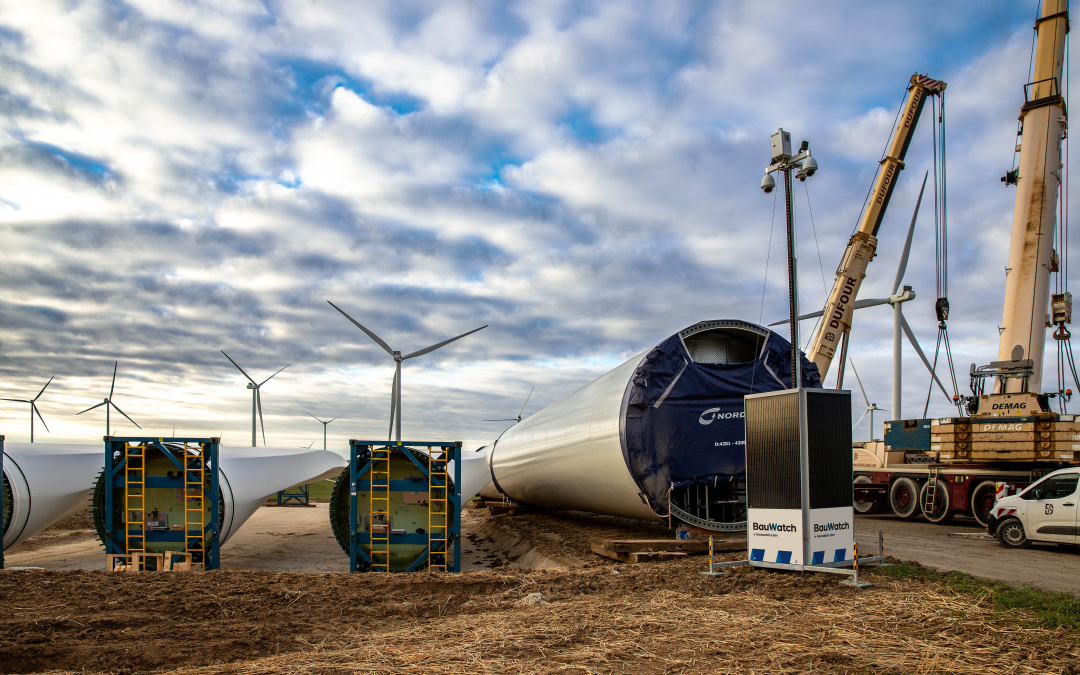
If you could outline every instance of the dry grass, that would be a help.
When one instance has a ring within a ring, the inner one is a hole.
[[[578,598],[525,606],[513,602],[514,597],[469,600],[490,605],[492,610],[480,615],[461,614],[384,631],[338,632],[300,652],[244,662],[174,671],[199,675],[285,673],[303,674],[348,673],[619,673],[729,672],[734,673],[1080,673],[1080,640],[1069,630],[1022,627],[1022,611],[1004,614],[984,600],[951,591],[940,583],[916,584],[879,578],[877,589],[862,592],[838,588],[831,594],[795,594],[787,599],[761,592],[752,584],[725,595],[702,597],[665,589],[646,598]],[[743,570],[740,574],[768,574]]]

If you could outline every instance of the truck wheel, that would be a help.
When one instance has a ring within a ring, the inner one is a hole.
[[[895,479],[890,488],[889,499],[890,506],[895,514],[902,518],[910,518],[917,515],[918,499],[918,487],[913,479],[905,477]]]
[[[872,501],[862,501],[854,500],[854,509],[860,513],[868,513],[876,510],[876,503]],[[872,480],[869,476],[861,475],[854,479],[854,484],[871,484]]]
[[[988,518],[996,500],[996,484],[991,481],[985,481],[978,484],[971,493],[970,504],[971,514],[981,526],[986,527],[988,523]]]
[[[951,508],[951,497],[948,485],[939,478],[924,484],[921,489],[919,502],[920,510],[927,520],[934,523],[944,523],[950,521],[954,513]]]
[[[1015,518],[1008,518],[999,525],[996,532],[997,540],[1004,546],[1008,548],[1026,548],[1030,546],[1031,542],[1027,537],[1023,526],[1019,519]]]

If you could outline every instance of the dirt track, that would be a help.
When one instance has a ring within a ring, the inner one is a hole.
[[[9,565],[34,565],[90,571],[13,571],[0,573],[0,672],[74,671],[135,672],[178,669],[198,673],[347,672],[474,673],[533,672],[802,672],[1080,673],[1080,641],[1072,632],[1022,628],[975,597],[958,595],[935,582],[874,579],[875,588],[865,592],[839,586],[835,577],[777,574],[740,568],[724,579],[703,578],[704,558],[626,565],[587,552],[592,539],[670,537],[662,525],[584,514],[548,512],[491,518],[483,509],[465,509],[464,574],[349,575],[346,557],[330,535],[325,504],[311,509],[262,508],[222,550],[223,570],[201,574],[109,574],[101,572],[102,552],[78,517],[8,552]],[[885,528],[887,551],[905,558],[942,554],[941,549],[980,552],[953,556],[963,562],[982,555],[992,567],[1006,560],[1010,568],[1038,577],[1040,565],[1075,565],[1079,557],[1052,548],[1038,552],[1038,567],[1021,551],[1007,551],[991,541],[945,539],[944,532],[974,529],[859,517],[856,530],[863,550]]]

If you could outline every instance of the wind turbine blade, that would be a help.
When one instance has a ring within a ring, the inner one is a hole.
[[[36,404],[31,401],[32,411],[37,414],[38,418],[45,427],[47,431],[51,433],[46,424],[38,409],[36,408]]]
[[[871,406],[870,402],[853,363],[849,358],[848,362],[851,366],[855,375],[861,391],[864,397],[867,406]]]
[[[485,325],[452,338],[443,341],[428,347],[402,357],[403,360],[424,355],[438,349],[439,348],[485,328],[489,326]]]
[[[315,419],[321,423],[326,423],[321,420],[321,419],[316,417],[309,412],[305,410],[302,409],[303,412],[314,419]]]
[[[307,447],[306,445],[306,449],[310,449],[314,443],[315,441],[313,440]]]
[[[338,416],[334,418],[333,418],[330,420],[324,423],[324,424],[328,424],[336,420],[337,419],[339,419],[343,416]]]
[[[385,342],[375,334],[362,325],[333,303],[327,300],[327,302],[355,325],[359,328],[388,353],[392,356],[394,355],[393,351],[386,342]]]
[[[914,229],[921,204],[926,182],[928,175],[928,171],[924,175],[924,179],[913,215],[911,221],[902,253],[892,288],[891,294],[895,295],[900,286],[907,267]]]
[[[853,426],[853,429],[858,426],[865,417],[870,412],[871,408],[867,408],[864,412],[863,414]]]
[[[948,393],[934,371],[933,367],[923,352],[914,334],[905,317],[901,316],[903,329],[909,341],[917,353],[939,387],[951,404],[953,399]]]
[[[228,356],[229,355],[222,350],[221,351],[232,364],[254,385],[256,384],[254,380],[232,359]]]
[[[4,398],[0,398],[0,400],[6,401],[19,402],[28,402],[26,403],[32,402],[31,400],[15,399]]]
[[[44,391],[51,383],[55,377],[54,375],[46,384],[41,390],[38,395],[34,397],[33,401],[36,401],[41,396]]]
[[[115,404],[110,401],[108,403],[122,415],[138,428],[141,429],[141,426],[135,422]]]
[[[856,300],[853,304],[853,309],[857,310],[862,308],[886,304],[889,302],[887,298],[880,298],[876,299],[870,299]],[[822,316],[824,312],[820,310],[811,313],[800,315],[797,319],[803,320]],[[790,323],[790,319],[784,319],[767,325],[768,327]]]
[[[393,432],[395,420],[396,407],[398,382],[398,376],[399,370],[395,366],[395,375],[393,381],[391,396],[390,427],[388,434],[388,441],[393,439]]]
[[[519,412],[519,418],[515,418],[515,419],[519,419],[524,410],[527,405],[528,401],[531,399],[531,395],[535,389],[535,385],[530,391],[525,403]]]
[[[518,421],[517,418],[506,418],[502,419],[491,419],[479,420],[482,422],[494,422],[499,421],[497,422],[508,421]]]
[[[114,372],[112,378],[112,382],[110,390],[109,399],[111,400],[113,396],[115,385],[116,374],[117,374],[118,361],[114,361]]]
[[[290,363],[283,367],[277,371],[272,375],[262,382],[257,385],[260,387],[267,382],[286,368],[290,366],[292,364]]]
[[[263,419],[263,415],[261,403],[261,391],[256,387],[256,399],[259,416],[260,425],[262,430],[262,435],[264,443],[264,447],[266,444],[265,431],[265,427]]]
[[[104,401],[101,403],[99,403],[89,408],[78,413],[76,413],[76,415],[80,415],[84,413],[102,406],[108,404],[108,401]]]

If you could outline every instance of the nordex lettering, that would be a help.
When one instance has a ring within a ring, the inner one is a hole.
[[[717,420],[738,419],[745,418],[745,411],[722,412],[720,408],[713,408],[705,411],[699,416],[699,423],[703,425],[708,425]]]

